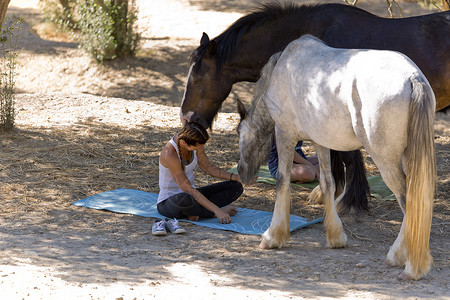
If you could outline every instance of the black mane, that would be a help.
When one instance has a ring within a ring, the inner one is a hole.
[[[242,36],[256,28],[270,21],[293,15],[300,15],[313,11],[319,10],[325,6],[334,6],[337,8],[346,7],[349,9],[355,9],[366,13],[368,13],[355,7],[341,4],[317,4],[297,5],[294,3],[290,3],[282,4],[278,2],[269,3],[263,4],[257,9],[251,13],[239,19],[218,36],[213,39],[218,45],[216,57],[217,69],[218,73],[225,62],[233,59],[236,54],[239,47]],[[199,46],[193,53],[191,57],[191,62],[199,62],[207,49],[208,44],[206,43]]]

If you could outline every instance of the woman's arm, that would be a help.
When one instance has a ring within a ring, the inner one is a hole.
[[[312,166],[314,165],[309,161],[301,156],[300,154],[295,151],[294,152],[294,162],[298,164],[304,164]]]
[[[240,178],[238,174],[235,174],[224,170],[210,163],[210,162],[204,150],[204,147],[202,147],[197,150],[198,165],[205,174],[218,178],[227,180],[231,180],[240,181]]]

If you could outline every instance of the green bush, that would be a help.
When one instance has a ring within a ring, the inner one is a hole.
[[[14,128],[15,118],[14,98],[15,72],[18,54],[16,50],[16,44],[17,36],[15,31],[18,30],[20,20],[11,21],[5,20],[1,28],[0,35],[0,131],[10,131]]]
[[[60,30],[67,32],[71,32],[76,29],[77,25],[76,26],[75,16],[77,1],[63,0],[41,0],[40,4],[42,5],[45,18],[49,21],[57,25]]]
[[[58,25],[60,29],[71,32],[82,48],[92,55],[97,61],[110,60],[119,57],[134,56],[141,36],[135,30],[135,23],[137,19],[137,9],[134,0],[79,0],[75,1],[59,0],[44,0],[44,12],[47,18]]]

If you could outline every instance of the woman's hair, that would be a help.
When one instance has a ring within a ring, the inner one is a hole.
[[[181,131],[178,135],[178,139],[177,144],[178,150],[180,157],[181,166],[184,172],[185,167],[182,161],[181,155],[180,140],[184,140],[189,146],[194,146],[198,144],[202,145],[208,142],[209,136],[205,128],[201,125],[197,123],[193,122],[188,122]]]
[[[197,123],[193,122],[188,122],[183,128],[179,134],[178,137],[179,141],[181,139],[185,141],[188,145],[193,146],[197,144],[204,144],[208,141],[209,137],[209,136],[205,128],[201,125]]]

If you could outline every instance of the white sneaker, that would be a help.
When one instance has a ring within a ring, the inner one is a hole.
[[[168,231],[172,233],[181,234],[186,232],[185,229],[180,226],[179,227],[178,220],[175,219],[173,220],[166,218],[165,221],[165,226]]]
[[[165,229],[166,221],[164,220],[158,220],[160,221],[155,221],[155,222],[152,227],[152,234],[156,236],[163,236],[167,234],[166,227]]]

